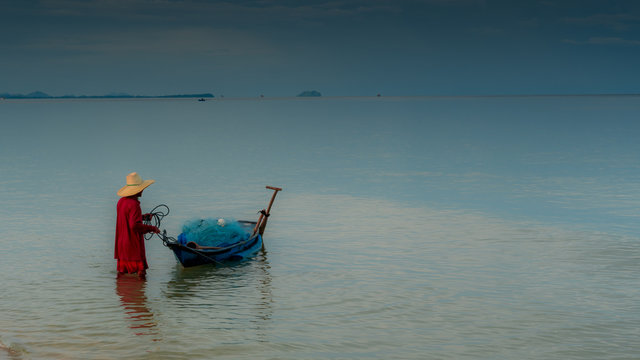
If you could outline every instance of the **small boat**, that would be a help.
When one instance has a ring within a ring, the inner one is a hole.
[[[241,261],[254,256],[262,247],[263,243],[262,238],[262,234],[258,233],[251,235],[250,231],[253,229],[256,222],[242,221],[238,222],[246,224],[249,237],[244,240],[234,243],[224,247],[211,247],[201,246],[193,242],[190,242],[184,245],[176,241],[169,241],[164,244],[173,251],[177,260],[185,267],[189,267],[208,264],[220,264],[224,262],[232,262]]]
[[[201,99],[198,99],[198,101],[202,102],[207,100],[203,98],[199,98]]]
[[[262,236],[264,232],[273,202],[278,191],[283,190],[280,188],[268,186],[266,188],[274,191],[268,206],[266,210],[261,210],[259,218],[257,222],[251,221],[238,221],[245,232],[244,236],[238,241],[230,243],[226,243],[220,247],[214,246],[202,246],[192,241],[186,243],[167,236],[165,229],[160,236],[164,245],[173,251],[176,258],[184,267],[190,267],[209,264],[216,264],[220,265],[226,262],[238,262],[252,257],[260,251],[263,247],[263,240]],[[177,238],[181,239],[182,235]]]

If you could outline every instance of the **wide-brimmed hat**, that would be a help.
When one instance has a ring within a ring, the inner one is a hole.
[[[126,185],[120,189],[116,194],[121,197],[126,197],[135,195],[141,192],[147,187],[155,182],[155,180],[143,180],[137,172],[133,172],[126,176]]]

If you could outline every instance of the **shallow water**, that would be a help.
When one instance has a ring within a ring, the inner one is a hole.
[[[35,359],[243,358],[494,359],[582,359],[635,358],[639,352],[640,286],[639,204],[640,165],[639,124],[640,97],[347,98],[238,100],[0,101],[0,230],[2,286],[0,313],[0,358]],[[130,170],[157,181],[142,196],[143,212],[163,202],[172,209],[161,226],[176,236],[184,222],[195,217],[229,217],[252,220],[270,199],[264,185],[281,186],[265,236],[265,250],[248,262],[232,266],[183,269],[158,239],[146,242],[150,268],[146,283],[133,278],[116,279],[113,255],[116,193]]]

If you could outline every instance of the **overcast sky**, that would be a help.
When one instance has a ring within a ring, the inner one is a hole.
[[[632,0],[394,0],[250,0],[230,1],[174,0],[0,0],[0,92],[26,93],[38,90],[54,95],[101,95],[116,92],[150,95],[205,92],[231,97],[276,96],[293,96],[304,90],[318,90],[325,96],[372,95],[439,95],[640,93],[640,1]]]

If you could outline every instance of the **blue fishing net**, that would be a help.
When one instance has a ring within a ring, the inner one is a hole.
[[[247,239],[250,235],[248,229],[238,222],[231,219],[215,219],[210,218],[206,219],[196,219],[188,221],[183,225],[182,232],[178,237],[178,242],[183,245],[192,241],[201,246],[207,246],[224,247]]]

